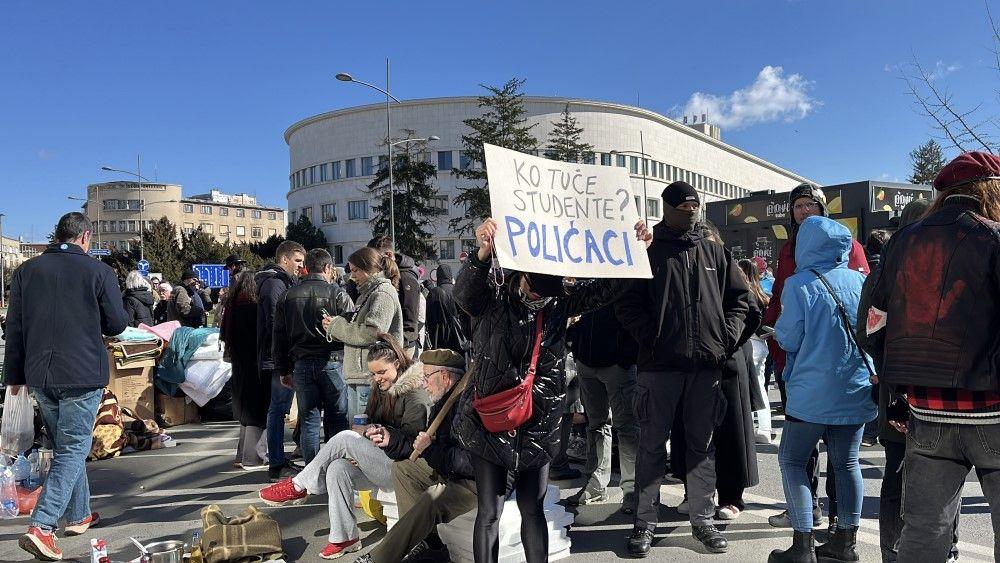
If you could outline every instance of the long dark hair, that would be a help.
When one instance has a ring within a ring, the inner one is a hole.
[[[249,302],[256,303],[258,300],[257,285],[255,281],[255,273],[248,271],[243,271],[237,274],[226,294],[226,300],[225,307],[227,308],[238,302]]]
[[[761,285],[761,273],[753,262],[748,259],[742,259],[738,261],[738,265],[744,277],[747,282],[752,294],[756,297],[762,308],[768,305],[770,299],[764,291]]]
[[[393,254],[390,252],[381,253],[376,249],[369,247],[363,247],[352,254],[348,259],[348,261],[352,268],[356,268],[370,275],[381,271],[392,283],[394,287],[399,288],[400,273]]]
[[[405,351],[400,344],[392,335],[385,333],[379,333],[374,343],[367,348],[367,362],[382,360],[391,363],[395,363],[397,367],[397,380],[416,363]],[[386,391],[382,391],[378,385],[372,385],[366,412],[370,421],[388,422],[392,420],[394,414],[396,397]]]

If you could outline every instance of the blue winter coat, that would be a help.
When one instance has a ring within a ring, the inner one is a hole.
[[[851,425],[862,424],[877,418],[877,407],[872,398],[869,374],[858,349],[848,335],[834,300],[822,282],[811,270],[815,270],[825,276],[845,307],[852,327],[856,325],[856,317],[864,275],[848,268],[848,257],[852,247],[852,237],[848,229],[831,219],[815,216],[803,222],[798,232],[795,251],[796,273],[787,279],[781,296],[782,310],[775,327],[777,342],[786,351],[788,357],[784,375],[787,397],[786,414],[803,421],[829,425]]]

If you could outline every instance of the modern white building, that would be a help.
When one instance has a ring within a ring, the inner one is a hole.
[[[759,190],[787,191],[808,179],[721,141],[719,128],[703,121],[688,125],[638,107],[604,102],[548,97],[523,97],[529,124],[536,124],[532,131],[540,143],[539,154],[543,152],[553,122],[559,121],[566,102],[583,131],[581,140],[594,146],[594,154],[584,157],[589,163],[629,168],[637,204],[642,198],[645,179],[646,208],[651,224],[661,218],[660,193],[670,182],[683,179],[703,193],[703,202],[742,197]],[[338,265],[372,237],[371,206],[378,203],[366,189],[381,164],[385,162],[386,107],[383,103],[342,109],[303,119],[289,127],[283,136],[290,149],[289,223],[305,214],[324,231]],[[453,204],[459,185],[469,185],[452,174],[453,168],[479,166],[462,153],[461,135],[470,133],[463,120],[482,115],[475,97],[449,97],[406,101],[392,105],[392,137],[401,140],[409,129],[418,137],[437,136],[440,140],[428,143],[426,157],[438,170],[436,186],[440,195],[439,202],[449,213],[441,217],[433,235],[441,262],[457,263],[463,249],[474,246],[471,232],[460,236],[448,231],[448,219],[464,215],[464,209]]]

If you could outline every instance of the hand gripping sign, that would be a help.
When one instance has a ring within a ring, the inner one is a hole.
[[[644,243],[636,239],[634,226],[640,219],[635,203],[628,172],[624,168],[561,162],[533,156],[491,145],[484,144],[492,213],[499,226],[494,242],[497,257],[504,268],[578,278],[652,278]]]

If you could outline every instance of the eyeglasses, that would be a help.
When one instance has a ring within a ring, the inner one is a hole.
[[[795,204],[792,208],[796,211],[811,211],[815,210],[819,208],[819,204],[816,202],[810,202],[806,203]]]
[[[430,378],[432,376],[438,373],[445,372],[447,372],[447,370],[442,368],[443,369],[438,369],[433,371],[429,373],[425,373],[424,375],[424,379],[426,380]]]

